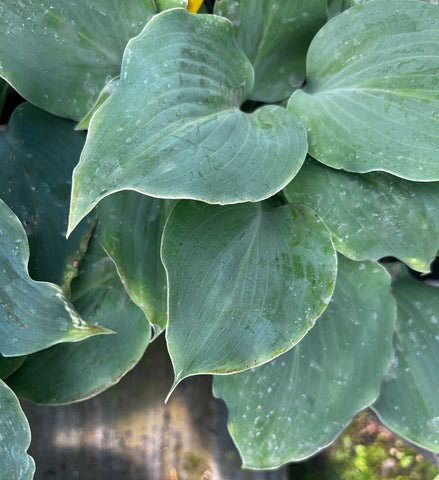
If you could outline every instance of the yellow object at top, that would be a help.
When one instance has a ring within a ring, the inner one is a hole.
[[[187,9],[189,12],[193,13],[197,13],[203,2],[203,0],[188,0]]]

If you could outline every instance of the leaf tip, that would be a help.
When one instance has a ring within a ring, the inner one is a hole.
[[[75,127],[74,130],[77,131],[83,131],[88,129],[89,124],[88,117],[84,117]]]
[[[82,159],[80,161],[73,171],[71,196],[70,201],[70,207],[66,237],[69,238],[70,235],[84,218],[90,213],[100,200],[105,196],[106,190],[102,191],[100,196],[97,195],[94,187],[93,180],[83,173]]]
[[[97,325],[89,324],[91,325],[91,329],[92,331],[96,331],[96,334],[117,334],[117,332],[111,329]]]
[[[72,200],[68,222],[68,226],[66,234],[67,240],[69,237],[76,228],[81,221],[89,212],[93,207],[87,212],[87,211],[84,212],[82,208],[74,201],[72,195]]]
[[[99,335],[116,334],[117,332],[98,325],[87,323],[70,331],[69,340],[74,342],[84,340],[93,336]]]
[[[174,381],[165,399],[164,403],[167,404],[172,394],[176,388],[179,384],[186,376],[183,372],[183,370],[182,370],[175,374]]]

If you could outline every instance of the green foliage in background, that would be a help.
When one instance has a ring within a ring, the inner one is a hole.
[[[113,385],[138,362],[150,343],[163,333],[176,376],[170,394],[186,376],[214,374],[214,395],[227,402],[230,430],[246,469],[270,469],[306,459],[332,443],[360,410],[370,406],[385,425],[406,439],[433,452],[439,452],[439,290],[409,275],[407,267],[427,275],[439,249],[439,6],[418,0],[217,0],[212,13],[196,13],[200,2],[179,0],[153,1],[53,0],[3,0],[0,5],[0,108],[7,106],[13,89],[25,98],[0,129],[0,407],[0,477],[32,479],[35,465],[27,454],[30,432],[16,396],[42,403],[60,404],[84,400]],[[352,466],[358,478],[369,469],[370,450],[357,445]],[[409,468],[414,459],[404,453],[396,457],[401,468]]]
[[[327,468],[328,476],[342,480],[380,480],[384,478],[391,480],[437,480],[439,474],[437,468],[408,446],[400,439],[395,439],[385,427],[380,426],[370,413],[362,412],[357,416],[349,427],[333,445],[328,453]],[[305,476],[304,480],[312,480]]]

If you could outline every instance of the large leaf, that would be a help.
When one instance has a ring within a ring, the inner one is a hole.
[[[384,380],[378,400],[373,407],[383,423],[400,435],[428,449],[439,452],[439,385],[438,381],[439,361],[439,289],[419,282],[400,270],[399,276],[392,289],[397,301],[397,319],[394,337],[394,354],[392,364]]]
[[[162,257],[168,276],[168,315],[167,340],[177,382],[187,376],[199,373],[226,373],[240,371],[268,361],[289,349],[303,337],[327,305],[333,290],[336,273],[336,257],[329,233],[315,212],[304,206],[289,206],[273,207],[265,202],[222,207],[199,203],[181,201],[173,210],[165,227],[162,244]]]
[[[0,4],[0,38],[0,74],[24,97],[36,105],[52,113],[79,121],[94,104],[100,91],[109,79],[119,74],[122,54],[129,39],[139,33],[145,24],[156,12],[154,0],[127,0],[123,2],[116,0],[95,0],[88,2],[77,0],[41,0],[37,2],[30,0],[3,0]]]
[[[356,413],[374,401],[378,394],[382,377],[390,361],[392,330],[395,317],[395,303],[390,294],[390,277],[383,269],[372,262],[356,263],[340,256],[336,287],[330,304],[311,331],[292,350],[263,366],[233,375],[215,377],[213,393],[226,401],[229,414],[229,430],[239,450],[246,468],[276,468],[287,462],[303,460],[331,443],[351,420]]]
[[[29,264],[30,275],[36,280],[48,281],[61,285],[68,290],[71,279],[76,275],[78,264],[83,255],[86,242],[92,226],[91,220],[82,223],[68,241],[65,237],[69,209],[72,171],[78,160],[85,141],[85,135],[81,132],[74,132],[74,123],[54,116],[27,103],[23,103],[17,107],[10,118],[8,131],[0,133],[0,196],[21,220],[28,237],[31,254]]]
[[[103,200],[99,206],[99,225],[98,234],[101,244],[116,264],[120,277],[125,288],[132,299],[145,313],[149,321],[154,326],[156,336],[166,327],[167,317],[167,291],[166,274],[160,258],[160,251],[163,228],[174,201],[156,199],[133,192],[125,191],[113,195]]]
[[[303,163],[307,148],[306,132],[294,114],[279,106],[266,106],[251,114],[245,114],[238,109],[253,85],[253,68],[234,40],[230,21],[217,16],[192,14],[182,9],[173,9],[161,13],[153,18],[138,37],[129,42],[124,55],[119,86],[92,118],[86,144],[79,164],[74,173],[70,229],[100,200],[111,193],[126,189],[132,189],[153,197],[198,199],[211,203],[233,203],[262,200],[271,196],[288,183]]]
[[[25,232],[19,220],[7,206],[4,202],[0,200],[0,353],[6,356],[14,356],[28,354],[42,349],[63,341],[76,341],[107,331],[100,327],[89,324],[80,317],[59,287],[53,284],[33,281],[28,274],[27,267],[29,256],[29,250]]]
[[[422,181],[439,180],[439,90],[436,85],[439,72],[439,10],[436,6],[415,0],[387,0],[367,2],[352,8],[335,17],[322,28],[311,44],[307,59],[307,83],[305,89],[294,93],[289,101],[289,109],[297,113],[308,129],[311,155],[321,162],[333,167],[361,173],[377,170],[385,171],[407,179]]]
[[[255,84],[250,94],[250,98],[261,101],[270,102],[278,102],[289,97],[294,89],[301,86],[305,79],[305,69],[306,53],[313,37],[327,20],[326,5],[325,0],[284,0],[280,2],[275,2],[248,0],[220,0],[215,3],[215,13],[229,18],[233,24],[238,43],[251,61],[255,71]]]
[[[31,434],[27,420],[14,393],[0,379],[0,478],[15,480],[32,480],[35,469],[35,465],[33,459],[26,452],[30,444],[31,438]]]
[[[331,169],[309,159],[296,177],[284,191],[290,202],[302,202],[310,206],[320,215],[331,232],[337,250],[355,260],[377,260],[386,256],[396,257],[414,269],[423,272],[428,272],[439,248],[439,183],[414,183],[383,173],[356,174]]]
[[[143,354],[150,340],[151,328],[142,311],[130,299],[123,288],[113,263],[94,238],[81,265],[79,276],[72,282],[72,301],[80,313],[90,321],[98,323],[116,332],[118,334],[94,337],[78,343],[61,344],[29,356],[19,370],[6,380],[18,395],[39,403],[51,404],[72,402],[91,397],[114,384],[137,363]]]

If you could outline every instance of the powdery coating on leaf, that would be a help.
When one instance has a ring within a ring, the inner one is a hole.
[[[390,278],[383,268],[372,262],[357,263],[339,256],[339,267],[335,291],[328,307],[307,335],[290,351],[263,366],[233,375],[214,377],[214,393],[225,400],[229,413],[229,430],[240,452],[245,468],[274,469],[288,462],[304,460],[333,442],[358,411],[371,404],[378,394],[382,377],[390,361],[392,331],[395,315],[395,303],[390,294]]]
[[[113,335],[98,336],[75,343],[64,343],[28,356],[21,368],[8,378],[8,383],[18,395],[38,403],[51,404],[68,403],[86,399],[98,394],[116,383],[138,362],[149,344],[151,329],[143,312],[129,298],[120,281],[114,264],[94,238],[82,263],[79,276],[72,282],[72,301],[80,313],[91,322],[98,323],[117,333]]]
[[[33,281],[29,276],[27,270],[29,251],[26,236],[21,224],[10,209],[0,199],[0,352],[6,356],[25,355],[48,347],[54,344],[64,341],[78,341],[93,335],[109,332],[102,328],[85,322],[77,313],[60,288],[53,284]]]
[[[297,172],[305,158],[307,146],[305,130],[294,114],[281,107],[266,105],[252,114],[245,114],[238,109],[253,85],[253,70],[248,60],[234,41],[229,20],[210,15],[193,15],[182,9],[164,11],[150,21],[141,34],[130,42],[125,52],[119,86],[93,117],[84,151],[74,173],[70,223],[70,231],[93,206],[107,195],[125,189],[160,198],[186,198],[221,204],[259,201],[269,197],[285,186]]]
[[[0,5],[0,35],[2,39],[0,43],[0,73],[22,96],[36,105],[54,114],[79,121],[88,112],[95,102],[100,91],[109,80],[119,74],[122,54],[128,40],[139,32],[156,11],[153,0],[126,0],[122,3],[116,0],[93,0],[84,7],[84,2],[75,0],[41,0],[37,2],[30,0],[1,0]]]
[[[414,0],[389,0],[384,2],[368,2],[348,10],[335,17],[322,28],[311,44],[307,59],[307,83],[304,91],[297,91],[291,97],[288,108],[296,113],[307,127],[310,146],[309,153],[319,161],[335,168],[361,173],[377,170],[385,171],[406,179],[418,181],[439,181],[439,91],[436,86],[439,72],[439,11],[436,6]]]
[[[392,363],[384,379],[380,395],[373,407],[383,423],[398,434],[412,442],[428,449],[439,453],[439,391],[437,379],[437,366],[439,362],[439,289],[413,279],[406,271],[400,273],[393,287],[393,292],[397,301],[398,313],[395,331]]]
[[[168,314],[167,341],[177,383],[184,377],[200,373],[228,373],[244,370],[268,361],[289,349],[302,338],[325,308],[332,294],[336,272],[336,257],[329,233],[314,211],[304,206],[269,207],[265,202],[221,207],[194,202],[180,201],[173,210],[165,228],[162,245],[162,259],[168,275]]]
[[[7,478],[25,480],[32,480],[35,469],[35,465],[33,460],[26,452],[30,444],[31,439],[31,435],[28,423],[17,398],[7,385],[0,381],[0,452],[2,475],[5,473]]]
[[[387,256],[396,257],[415,270],[427,273],[439,247],[439,182],[419,183],[411,182],[383,173],[357,174],[334,170],[318,163],[309,158],[298,174],[284,191],[289,201],[306,203],[320,215],[331,232],[336,249],[353,260],[371,260],[376,261]]]

